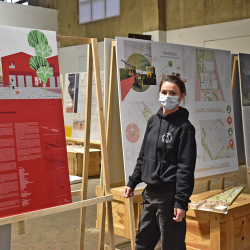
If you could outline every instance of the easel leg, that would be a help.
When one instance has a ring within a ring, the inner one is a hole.
[[[250,194],[250,172],[247,168],[247,179],[248,191]]]
[[[92,62],[93,64],[92,57],[92,50],[90,45],[88,45],[87,72],[87,78],[86,99],[86,108],[85,115],[86,113],[85,122],[85,132],[84,153],[83,165],[82,178],[82,187],[81,200],[86,200],[87,198],[88,175],[89,156],[90,136],[90,130],[91,114],[92,92]],[[86,207],[82,207],[84,208],[81,208],[80,223],[80,235],[79,250],[83,250],[84,248],[85,223],[86,221]]]
[[[225,189],[225,177],[223,177],[222,176],[221,181],[220,189],[223,190]]]
[[[104,250],[104,245],[105,231],[105,227],[106,211],[106,203],[102,203],[101,216],[100,226],[99,243],[98,250]],[[103,186],[102,188],[103,188],[102,193],[103,197],[105,195],[105,191]]]
[[[108,227],[109,239],[110,249],[114,250],[115,249],[114,240],[114,233],[113,220],[112,207],[112,203],[113,202],[109,201],[106,203],[107,207],[107,217]]]
[[[24,221],[21,221],[17,222],[18,231],[18,235],[22,235],[25,234],[25,226]]]
[[[236,186],[237,186],[237,175],[234,175],[233,178],[233,185]],[[249,179],[249,175],[248,173],[248,177]],[[249,183],[249,182],[248,181],[248,183]]]
[[[133,197],[129,197],[131,198],[128,198],[128,208],[129,216],[130,232],[131,246],[131,250],[134,250],[135,248],[135,240],[136,234],[135,225],[134,210],[133,201]]]
[[[111,132],[112,128],[113,112],[114,93],[116,74],[116,62],[115,51],[115,47],[112,43],[111,56],[110,69],[109,82],[109,86],[108,105],[106,115],[106,123],[107,121],[106,130],[107,146],[108,160],[108,164],[109,162],[110,151],[111,145]],[[103,205],[102,203],[101,220],[100,230],[99,241],[99,246],[98,250],[104,250],[105,227],[106,211],[106,207],[109,205],[105,203]],[[104,173],[102,173],[102,192],[103,196],[105,193],[105,189],[103,185],[104,181]]]
[[[213,250],[218,250],[222,249],[220,247],[220,215],[215,213],[210,212],[210,249]]]
[[[82,207],[84,208],[81,208],[80,217],[80,241],[79,250],[83,250],[84,248],[84,242],[85,230],[86,214],[86,207]]]
[[[210,191],[210,188],[211,180],[208,180],[207,183],[206,187],[206,191]]]
[[[97,102],[98,118],[99,122],[100,138],[101,144],[103,173],[105,192],[106,196],[111,194],[110,187],[110,181],[108,163],[108,155],[107,144],[104,118],[103,109],[102,92],[101,87],[100,68],[99,63],[98,50],[97,39],[91,39],[91,43],[93,51],[93,61],[95,77],[96,91]],[[112,205],[110,200],[109,202],[107,202],[108,227],[110,244],[110,248],[111,250],[115,250],[114,241],[114,230],[113,226]]]
[[[62,99],[62,105],[64,105],[64,93],[63,82],[62,73],[60,76],[60,84]]]

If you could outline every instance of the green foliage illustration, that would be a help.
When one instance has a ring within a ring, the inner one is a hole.
[[[51,56],[52,52],[52,48],[49,46],[48,41],[45,35],[40,31],[36,30],[32,30],[28,35],[28,41],[29,45],[35,49],[35,52],[36,56],[31,57],[30,60],[30,65],[31,69],[36,70],[37,76],[37,77],[41,79],[44,84],[45,88],[45,92],[47,93],[47,91],[46,84],[48,79],[53,76],[53,71],[49,66],[49,64],[46,58],[47,57]]]
[[[46,85],[48,77],[49,78],[53,76],[53,72],[51,68],[50,69],[49,64],[46,58],[39,56],[35,56],[30,58],[30,67],[34,70],[36,70],[37,76],[38,77],[42,80],[45,86],[45,90],[47,93]]]
[[[46,58],[39,56],[34,56],[30,58],[30,66],[33,70],[37,70],[41,67],[45,66],[45,67],[49,64]]]
[[[36,46],[36,45],[40,44],[44,44],[48,45],[48,41],[45,35],[40,31],[36,30],[31,30],[33,31],[29,32],[28,37],[28,42],[31,47],[35,48]]]
[[[35,51],[36,55],[38,56],[47,57],[51,56],[52,52],[52,48],[48,45],[42,44],[38,44],[37,46],[36,44]]]

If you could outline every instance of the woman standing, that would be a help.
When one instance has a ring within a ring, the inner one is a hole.
[[[159,86],[159,100],[162,106],[157,113],[149,119],[142,145],[133,174],[129,177],[129,181],[124,191],[124,197],[127,198],[133,196],[133,191],[140,182],[146,183],[147,185],[142,195],[144,199],[143,208],[141,215],[138,233],[136,237],[136,250],[153,250],[161,237],[162,250],[186,250],[185,242],[186,226],[185,214],[188,209],[189,198],[193,192],[194,182],[194,172],[196,160],[196,152],[195,129],[188,119],[189,114],[187,110],[179,106],[179,103],[184,100],[186,93],[185,83],[178,74],[164,77]]]

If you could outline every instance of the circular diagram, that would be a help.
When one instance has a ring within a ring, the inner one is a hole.
[[[233,147],[234,146],[234,142],[231,138],[229,141],[229,142],[230,147]]]
[[[228,124],[231,124],[232,122],[232,118],[229,116],[227,119]]]
[[[140,132],[139,128],[136,124],[132,123],[130,124],[126,127],[126,128],[125,132],[127,140],[131,143],[135,143],[139,140],[140,136]]]
[[[233,129],[231,128],[228,129],[228,133],[231,137],[233,134]]]
[[[139,53],[132,53],[127,60],[127,66],[124,67],[127,68],[131,69],[131,67],[134,67],[135,74],[133,78],[133,80],[132,89],[137,92],[143,92],[147,90],[150,86],[151,85],[156,85],[156,80],[155,69],[151,64],[147,58],[147,57]],[[131,65],[133,66],[128,66],[128,64]]]

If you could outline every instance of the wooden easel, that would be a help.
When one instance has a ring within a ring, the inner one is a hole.
[[[105,130],[103,108],[103,104],[101,88],[100,70],[99,61],[97,39],[86,39],[85,37],[82,42],[81,38],[70,38],[66,37],[58,36],[57,40],[60,42],[76,42],[82,44],[88,44],[87,67],[87,79],[86,98],[86,102],[85,133],[84,151],[82,185],[81,200],[86,200],[87,198],[88,169],[89,156],[90,136],[91,107],[92,97],[92,77],[93,65],[94,67],[94,72],[96,88],[97,105],[98,113],[99,126],[101,147],[102,155],[104,180],[105,186],[105,194],[110,196],[110,185],[108,163],[108,159]],[[110,244],[110,249],[114,250],[114,234],[113,227],[112,208],[111,201],[108,201],[107,203],[109,236]],[[86,212],[86,208],[81,208],[80,231],[80,241],[79,248],[80,250],[84,249],[84,236],[85,230]]]
[[[106,131],[107,135],[107,141],[108,155],[110,155],[111,139],[111,135],[113,115],[114,95],[115,86],[116,82],[117,75],[116,68],[116,52],[115,50],[116,46],[116,42],[114,41],[112,42],[111,57],[110,67],[109,88],[109,94],[108,99],[107,114],[106,118],[107,126],[106,125],[107,129]],[[133,197],[127,199],[127,204],[129,215],[130,234],[131,240],[131,249],[135,250],[135,227],[134,214],[133,201]],[[103,246],[104,246],[105,223],[106,215],[106,207],[104,203],[103,203],[102,207],[101,218],[101,225],[99,241],[99,246],[98,250],[104,250]],[[105,195],[105,185],[103,185],[102,186],[102,194]],[[104,184],[105,182],[105,177],[106,176],[102,175],[102,183]],[[142,192],[140,191],[136,191],[135,189],[135,193]],[[109,249],[107,247],[107,245],[105,249]],[[108,220],[109,218],[109,213],[108,215]]]
[[[92,205],[100,203],[106,203],[108,216],[109,245],[110,249],[115,250],[114,245],[114,238],[113,223],[111,202],[113,197],[110,191],[110,185],[107,150],[106,139],[103,110],[100,73],[97,38],[81,38],[75,37],[57,36],[57,42],[70,42],[82,44],[88,44],[87,67],[87,78],[86,101],[86,116],[85,123],[86,121],[85,131],[84,150],[82,188],[83,189],[72,192],[72,196],[81,195],[81,201],[73,203],[27,213],[1,218],[0,219],[0,225],[10,224],[11,223],[18,222],[18,230],[19,234],[25,233],[24,226],[24,220],[71,210],[81,208],[80,223],[80,229],[79,250],[84,250],[84,239],[86,216],[86,207]],[[92,89],[92,72],[94,69],[95,78],[97,102],[98,115],[101,145],[103,165],[105,196],[92,199],[87,199],[88,168],[89,158],[90,134],[91,109]]]
[[[233,60],[232,77],[232,86],[234,86],[236,78],[236,74],[237,68],[239,71],[239,75],[240,73],[239,56],[234,56]],[[250,170],[248,168],[249,162],[248,164],[247,155],[247,149],[246,140],[244,140],[245,145],[245,149],[246,165],[247,176],[248,188],[249,193],[250,191]],[[242,108],[243,128],[243,133],[246,134],[245,131],[246,131],[245,127],[244,118],[244,112]],[[241,97],[241,104],[243,108],[242,95]],[[240,79],[239,79],[240,81],[242,80]],[[241,90],[241,85],[240,88]]]

